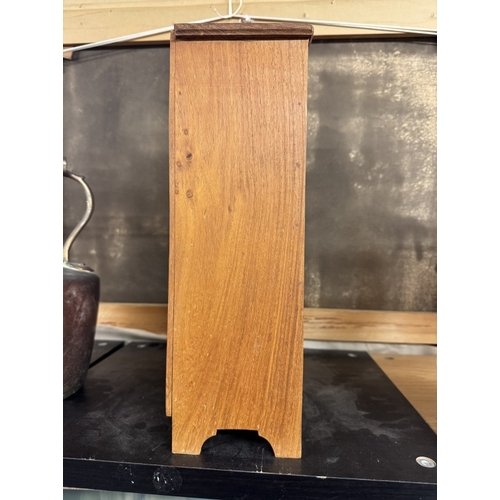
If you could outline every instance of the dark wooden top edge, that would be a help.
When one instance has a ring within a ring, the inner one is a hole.
[[[282,39],[311,39],[314,33],[313,26],[308,24],[282,23],[253,22],[251,23],[211,23],[189,24],[175,24],[173,33],[176,40],[259,40]]]

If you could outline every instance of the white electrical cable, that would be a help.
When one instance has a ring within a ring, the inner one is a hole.
[[[80,51],[83,50],[132,40],[165,33],[172,31],[174,28],[173,24],[170,26],[141,32],[105,40],[68,48],[63,50],[63,53]],[[214,10],[219,16],[190,22],[189,24],[198,24],[212,22],[216,22],[222,20],[230,19],[236,16],[242,8],[243,0],[239,0],[239,6],[233,14],[231,0],[228,1],[228,15],[220,15],[215,7]]]
[[[424,28],[414,28],[384,25],[363,24],[355,23],[340,22],[320,20],[301,19],[291,18],[282,18],[262,16],[240,15],[233,15],[233,17],[240,19],[248,19],[264,21],[287,22],[329,26],[348,28],[367,29],[381,31],[390,31],[395,32],[416,34],[437,35],[437,30]]]
[[[187,24],[199,24],[231,19],[239,19],[248,22],[252,20],[299,23],[346,28],[352,28],[415,34],[437,36],[437,30],[433,29],[404,27],[397,26],[365,24],[332,21],[289,18],[243,15],[238,14],[243,4],[243,0],[239,1],[238,7],[233,13],[232,6],[232,0],[228,0],[228,15],[220,15],[214,7],[214,9],[218,16],[211,18],[193,21]],[[169,32],[173,30],[174,26],[170,26],[151,30],[100,41],[63,49],[63,53],[74,52],[138,39]]]
[[[173,30],[174,25],[166,27],[157,29],[124,36],[100,41],[77,46],[64,49],[62,53],[74,52],[97,47],[114,44],[115,43],[123,42],[146,37],[159,34],[166,33]],[[212,20],[219,20],[219,18],[215,18]]]
[[[112,44],[117,43],[129,41],[155,35],[169,32],[173,30],[175,26],[171,25],[171,26],[160,28],[124,36],[118,37],[97,42],[94,42],[64,49],[63,53],[80,51],[83,50]],[[216,22],[224,18],[219,16],[214,18],[197,21],[192,23]]]

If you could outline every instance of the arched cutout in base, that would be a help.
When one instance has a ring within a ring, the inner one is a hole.
[[[184,454],[199,455],[202,451],[208,454],[212,448],[218,448],[217,454],[220,455],[220,447],[224,447],[228,456],[245,454],[252,455],[266,453],[277,458],[301,458],[301,435],[298,431],[295,435],[291,432],[283,433],[276,437],[271,438],[270,434],[262,430],[256,431],[241,429],[219,429],[202,433],[200,428],[197,434],[191,433],[187,435],[184,433],[176,434],[174,425],[172,439],[172,452],[178,454]]]
[[[259,435],[258,431],[233,429],[219,429],[215,435],[206,440],[202,447],[201,452],[208,455],[213,454],[222,455],[229,458],[233,457],[248,458],[260,456],[265,460],[273,459],[275,455],[271,443],[266,439]]]

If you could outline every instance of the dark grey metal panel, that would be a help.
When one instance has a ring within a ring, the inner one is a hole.
[[[309,106],[306,217],[306,304],[310,306],[367,309],[413,310],[431,311],[436,309],[436,44],[412,41],[349,42],[321,43],[312,46],[310,53]]]
[[[311,45],[309,71],[308,158],[306,212],[306,306],[427,311],[436,311],[436,45],[433,41],[395,39],[315,42]],[[71,258],[91,265],[101,277],[103,301],[136,302],[166,302],[167,293],[168,253],[168,102],[169,50],[167,46],[94,50],[76,54],[75,60],[64,62],[64,153],[72,170],[86,176],[97,197],[94,217],[73,246]],[[83,210],[83,194],[65,180],[64,197],[64,231],[67,235]]]
[[[73,245],[71,260],[83,260],[101,276],[101,301],[134,302],[167,302],[168,246],[168,127],[169,47],[156,48],[96,50],[78,53],[75,60],[64,62],[64,152],[71,170],[85,176],[95,195],[95,211],[91,221]],[[83,197],[69,180],[64,183],[65,236],[83,211]]]

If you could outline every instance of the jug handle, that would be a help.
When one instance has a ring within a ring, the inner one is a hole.
[[[86,210],[83,217],[75,227],[66,240],[63,245],[63,263],[69,263],[69,253],[72,245],[77,237],[89,221],[94,211],[94,199],[92,191],[85,181],[83,176],[75,174],[69,170],[65,158],[63,161],[63,176],[70,178],[78,182],[84,189],[86,197]]]

